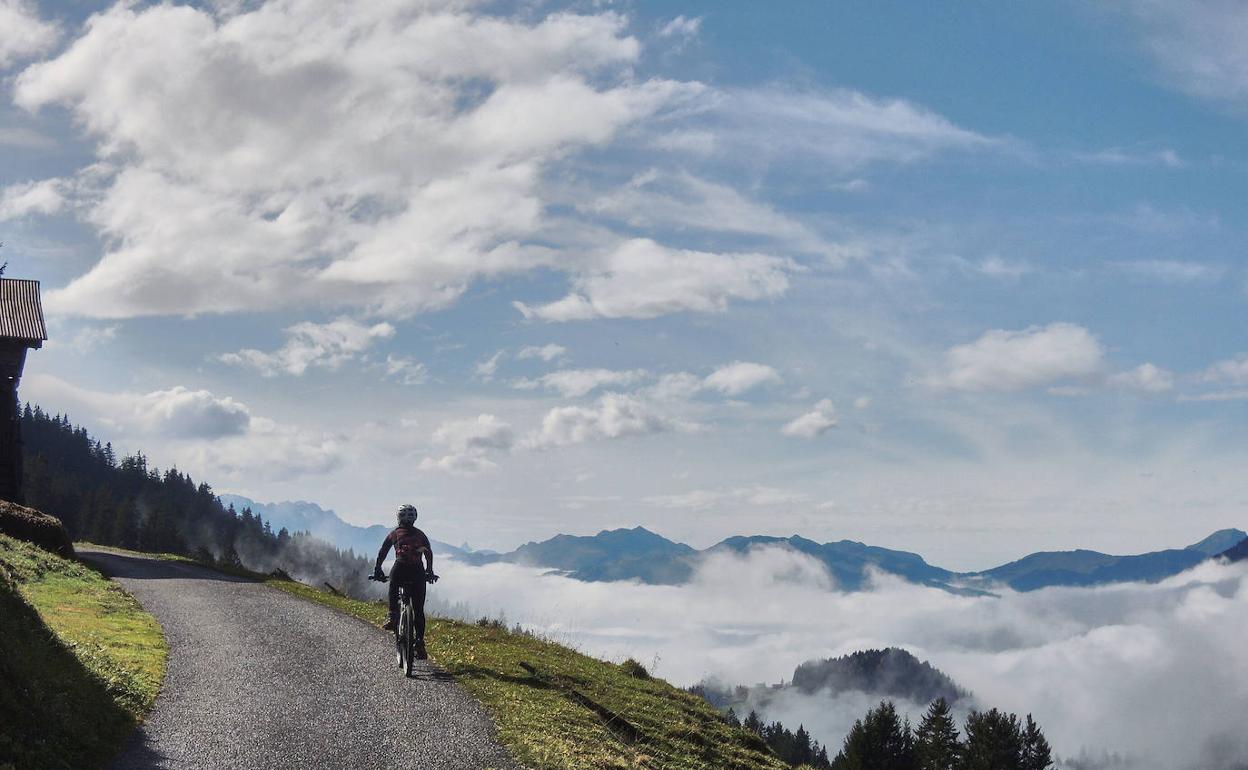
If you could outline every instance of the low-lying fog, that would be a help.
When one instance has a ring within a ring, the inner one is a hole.
[[[596,656],[617,660],[632,656],[681,687],[710,677],[732,684],[773,683],[790,678],[797,663],[874,647],[901,646],[947,673],[981,704],[1035,715],[1066,767],[1233,768],[1248,762],[1248,565],[1205,564],[1159,584],[1129,584],[1098,588],[1055,588],[1027,593],[1003,591],[998,598],[959,596],[876,574],[871,591],[839,593],[822,565],[805,555],[768,547],[743,556],[721,553],[708,560],[688,586],[582,582],[511,564],[469,567],[445,559],[439,563],[442,580],[431,592],[435,606],[461,605],[459,614],[499,616]],[[800,721],[835,754],[849,725],[877,700],[859,693],[804,696],[791,691],[770,704],[764,716],[795,729]],[[926,704],[899,703],[916,723]],[[1110,763],[1114,753],[1130,759]]]

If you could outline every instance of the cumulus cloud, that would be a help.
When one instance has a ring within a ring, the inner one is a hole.
[[[789,276],[798,266],[790,260],[756,253],[719,253],[670,248],[648,239],[631,239],[605,255],[600,264],[577,277],[573,283],[574,291],[561,299],[547,304],[533,306],[520,302],[514,304],[526,318],[550,321],[571,321],[598,318],[651,318],[678,312],[724,312],[731,300],[754,300],[775,298],[784,294],[789,286]]]
[[[562,370],[548,373],[536,379],[525,379],[514,381],[513,387],[524,389],[532,389],[542,387],[557,391],[565,397],[579,397],[599,388],[632,385],[648,376],[648,372],[640,369],[632,370],[580,369],[578,370]]]
[[[1195,96],[1243,110],[1248,104],[1248,7],[1234,0],[1194,0],[1190,2],[1174,2],[1170,0],[1133,0],[1119,6],[1135,29],[1145,50],[1159,66],[1166,80],[1179,89]]]
[[[7,68],[18,61],[44,52],[56,43],[60,35],[59,29],[55,24],[41,19],[34,4],[25,0],[0,0],[0,70]]]
[[[305,475],[326,473],[341,465],[342,449],[340,440],[334,436],[279,423],[266,417],[254,415],[249,407],[231,397],[181,386],[143,393],[93,391],[48,375],[37,374],[26,379],[25,391],[46,408],[71,411],[86,418],[83,422],[107,427],[114,442],[135,449],[140,448],[202,478],[224,481],[291,480]]]
[[[1248,354],[1240,354],[1234,357],[1217,362],[1209,367],[1202,375],[1202,379],[1207,382],[1227,383],[1235,385],[1248,385]]]
[[[1248,565],[1222,566],[1210,563],[1158,584],[1127,584],[1095,589],[1065,588],[969,598],[876,575],[872,590],[841,594],[823,567],[808,557],[784,549],[760,548],[745,556],[725,553],[708,560],[686,586],[655,586],[630,583],[585,583],[512,564],[473,568],[448,562],[441,597],[489,612],[502,607],[508,619],[602,657],[658,661],[657,674],[684,686],[711,676],[738,685],[787,680],[798,663],[872,647],[901,646],[949,674],[982,704],[1035,715],[1060,757],[1115,752],[1128,757],[1130,768],[1188,768],[1197,765],[1206,747],[1242,734],[1242,715],[1248,708],[1248,658],[1241,641],[1248,630]],[[806,726],[821,741],[835,747],[869,703],[862,695],[822,692],[805,699],[772,703],[764,716]],[[1231,741],[1230,755],[1201,767],[1227,770],[1248,760],[1243,744]],[[899,704],[917,722],[922,704]]]
[[[50,309],[103,316],[200,313],[331,304],[399,316],[447,306],[475,280],[546,266],[565,267],[557,250],[526,243],[543,228],[542,175],[570,152],[610,142],[621,129],[701,91],[701,85],[632,78],[630,71],[641,49],[620,15],[555,13],[533,21],[471,12],[457,2],[434,2],[418,7],[325,0],[305,3],[264,3],[226,11],[205,7],[119,4],[91,17],[66,51],[19,74],[14,84],[14,99],[27,110],[63,106],[87,132],[100,158],[93,189],[84,194],[86,219],[113,246],[89,271],[47,297]],[[166,75],[153,84],[153,68]]]
[[[780,383],[782,379],[778,372],[772,367],[758,363],[737,361],[719,368],[706,377],[702,384],[704,388],[715,390],[730,396],[736,396],[762,385],[770,383]]]
[[[59,213],[65,204],[65,181],[60,179],[49,179],[39,181],[13,184],[0,191],[0,221],[19,218],[31,214],[49,215]]]
[[[1035,326],[1020,331],[990,330],[973,342],[952,347],[946,352],[944,370],[928,377],[926,383],[932,387],[966,391],[1019,390],[1062,381],[1095,377],[1102,369],[1104,351],[1099,341],[1085,328],[1071,323],[1053,323],[1043,327]]]
[[[498,467],[490,456],[510,450],[514,442],[514,434],[510,425],[491,414],[483,413],[473,419],[449,421],[441,425],[431,436],[432,444],[446,448],[448,453],[438,458],[426,457],[420,464],[420,470],[437,470],[462,475],[471,475]]]
[[[1130,370],[1113,374],[1107,377],[1107,383],[1110,387],[1152,394],[1162,393],[1172,390],[1175,385],[1176,378],[1173,372],[1158,367],[1150,363],[1145,363]]]
[[[527,448],[541,449],[623,437],[693,429],[691,424],[663,413],[651,403],[634,395],[608,393],[601,396],[593,406],[568,406],[553,408],[544,416],[541,426],[526,437],[524,444]]]
[[[549,343],[543,346],[527,346],[520,349],[515,355],[518,360],[534,359],[539,359],[545,362],[549,362],[566,355],[567,349],[560,345],[553,343]]]
[[[812,439],[822,435],[837,425],[838,421],[833,403],[830,399],[823,399],[816,403],[813,409],[785,424],[781,429],[781,433],[787,436]]]
[[[180,438],[210,439],[240,434],[246,431],[251,422],[250,413],[244,405],[228,397],[218,397],[206,390],[192,390],[179,386],[171,389],[144,394],[134,403],[134,423],[145,427],[145,431]]]
[[[217,359],[224,363],[251,368],[268,378],[282,374],[300,376],[312,367],[334,370],[368,350],[377,340],[394,337],[395,328],[387,323],[367,325],[345,317],[323,324],[303,322],[286,329],[287,340],[283,347],[273,352],[247,349],[221,355]],[[390,358],[386,363],[387,373],[393,375],[413,373],[411,362]]]

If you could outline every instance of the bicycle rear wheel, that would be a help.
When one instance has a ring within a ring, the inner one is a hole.
[[[403,659],[403,665],[405,676],[411,676],[413,670],[415,653],[414,612],[409,596],[404,603],[402,621],[404,642]]]

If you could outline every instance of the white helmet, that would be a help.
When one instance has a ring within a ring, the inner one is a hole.
[[[410,526],[415,523],[418,515],[416,507],[410,504],[404,504],[397,510],[397,519],[399,524],[405,526]]]

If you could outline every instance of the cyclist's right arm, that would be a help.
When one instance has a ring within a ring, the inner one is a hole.
[[[391,538],[388,535],[384,541],[378,554],[375,564],[374,574],[381,574],[382,570],[382,565],[392,546]]]

